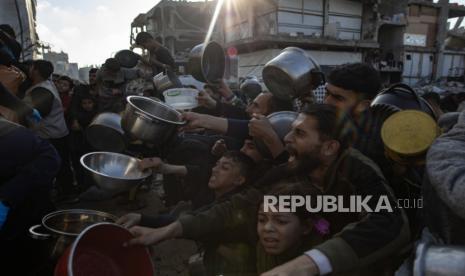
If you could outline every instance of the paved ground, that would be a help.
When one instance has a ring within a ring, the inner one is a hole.
[[[189,257],[197,252],[197,247],[193,241],[183,240],[169,240],[151,248],[152,255],[157,276],[188,275],[188,263]],[[79,208],[97,210],[107,212],[115,215],[120,216],[129,212],[136,212],[153,215],[166,210],[159,196],[158,187],[153,186],[148,190],[143,190],[138,192],[138,199],[146,204],[146,206],[136,211],[130,209],[134,207],[120,202],[129,197],[118,196],[112,199],[99,202],[81,202],[74,204],[68,204],[59,206],[60,209],[66,209]]]

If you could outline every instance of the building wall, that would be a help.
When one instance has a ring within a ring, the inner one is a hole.
[[[228,20],[225,20],[226,43],[249,38],[259,35],[301,35],[319,37],[323,36],[325,27],[324,8],[326,1],[328,1],[328,25],[332,26],[337,31],[332,36],[335,38],[345,40],[361,40],[363,4],[357,1],[341,0],[279,0],[275,1],[276,5],[267,4],[258,6],[251,1],[238,0],[234,13],[228,13]],[[253,12],[253,16],[249,15]]]
[[[8,24],[12,26],[17,36],[17,40],[22,44],[23,50],[23,59],[26,60],[35,58],[35,44],[37,43],[38,39],[36,31],[35,18],[35,14],[36,0],[0,0],[0,24]]]
[[[450,53],[444,55],[444,61],[443,66],[441,72],[441,77],[459,77],[464,75],[465,63],[465,55],[463,54],[454,54]]]
[[[413,85],[417,84],[421,80],[432,80],[433,74],[434,53],[422,52],[404,52],[404,57],[403,82],[409,85]]]

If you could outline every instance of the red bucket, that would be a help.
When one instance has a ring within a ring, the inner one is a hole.
[[[77,238],[61,257],[55,268],[54,276],[146,276],[150,276],[154,275],[154,270],[151,258],[147,249],[141,246],[127,247],[123,247],[123,244],[133,238],[132,234],[125,228],[116,224],[108,223],[99,223],[86,228]]]

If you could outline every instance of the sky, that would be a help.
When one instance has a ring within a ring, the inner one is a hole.
[[[51,44],[53,51],[63,51],[69,54],[70,62],[78,62],[80,67],[96,64],[99,65],[119,50],[129,48],[130,26],[132,21],[138,14],[147,12],[160,1],[157,0],[39,0],[37,2],[37,30],[40,40]]]

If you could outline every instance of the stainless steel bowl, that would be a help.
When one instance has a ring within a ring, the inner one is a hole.
[[[273,129],[279,137],[282,142],[285,136],[290,132],[292,124],[298,116],[298,112],[288,111],[279,111],[281,112],[276,112],[269,115],[267,117]],[[254,142],[257,149],[265,158],[272,158],[272,155],[270,151],[263,141],[258,139],[254,139]]]
[[[153,144],[162,144],[173,137],[177,131],[177,127],[185,124],[180,113],[173,108],[161,102],[158,102],[146,97],[136,96],[129,96],[127,99],[128,103],[124,112],[121,123],[122,127],[127,134],[140,140]]]
[[[87,128],[85,132],[87,140],[94,149],[103,151],[116,152],[123,152],[126,148],[128,142],[124,132],[121,126],[121,116],[116,113],[102,113],[96,116],[91,123]]]
[[[52,260],[55,260],[61,256],[66,249],[83,230],[89,226],[103,222],[115,222],[118,218],[111,214],[99,211],[82,209],[68,209],[66,210],[61,210],[50,213],[43,217],[42,224],[35,225],[29,228],[29,232],[31,237],[37,240],[45,240],[49,249],[49,254]]]
[[[83,167],[89,171],[93,179],[100,188],[114,192],[121,192],[130,190],[141,183],[145,179],[151,175],[151,170],[141,171],[138,166],[139,159],[122,154],[107,152],[94,152],[83,155],[80,161]]]

